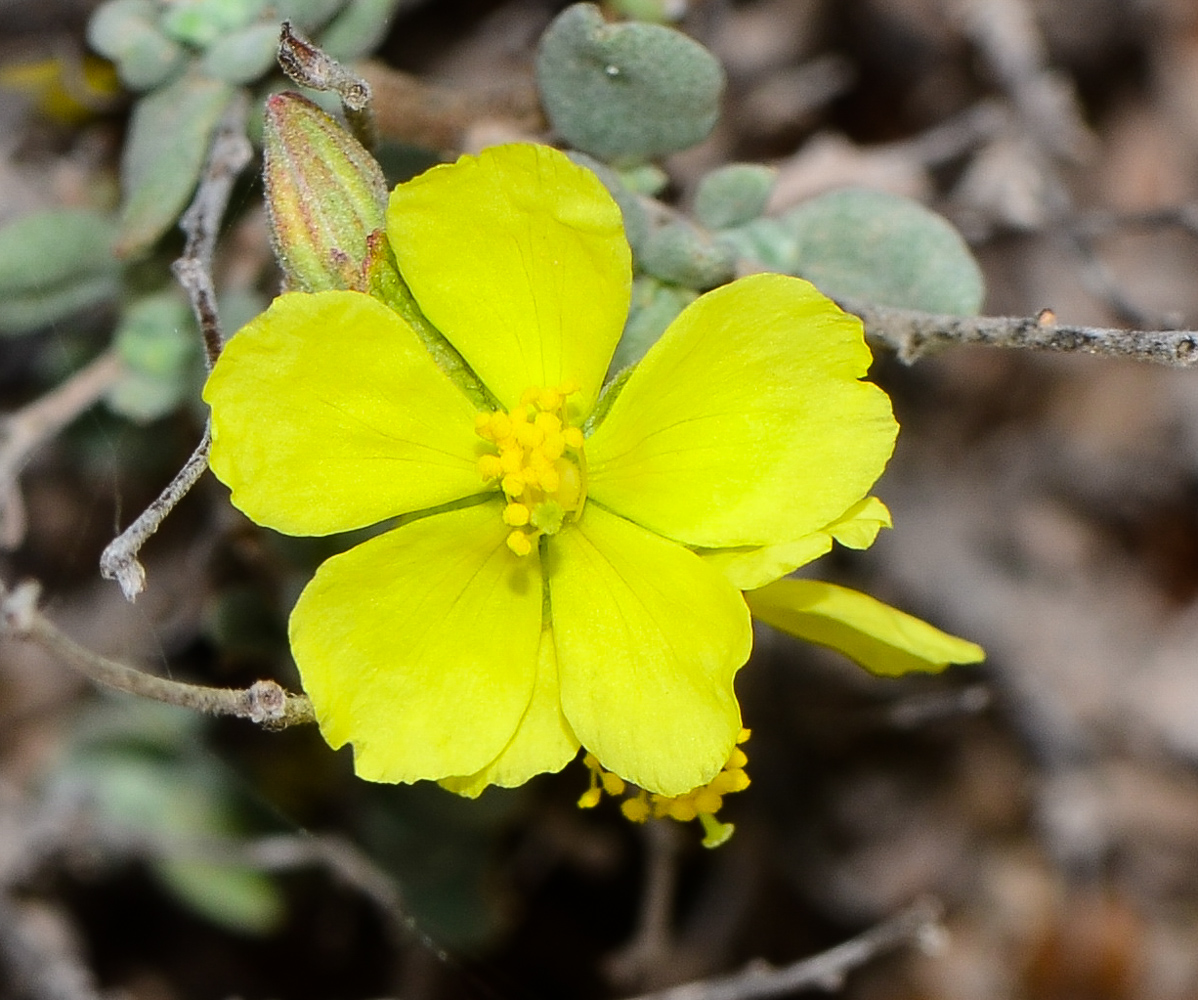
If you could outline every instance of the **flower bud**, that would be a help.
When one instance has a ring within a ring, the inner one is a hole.
[[[272,95],[267,102],[264,133],[266,198],[275,253],[292,289],[312,292],[335,289],[361,289],[370,251],[369,234],[384,227],[388,188],[379,165],[361,144],[319,107],[293,92]]]

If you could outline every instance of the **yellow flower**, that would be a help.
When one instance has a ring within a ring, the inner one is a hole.
[[[886,465],[897,429],[886,394],[862,379],[871,360],[858,323],[801,279],[759,274],[709,292],[686,309],[631,373],[600,401],[606,371],[627,316],[632,268],[619,210],[595,177],[550,148],[513,144],[439,166],[392,192],[386,229],[401,274],[424,317],[443,335],[484,389],[471,392],[452,352],[429,350],[419,331],[385,302],[355,291],[286,294],[230,340],[204,391],[213,413],[212,467],[251,519],[286,533],[321,536],[400,517],[399,525],[322,564],[290,617],[291,646],[325,738],[334,748],[352,742],[358,774],[377,781],[439,780],[467,795],[560,768],[584,746],[603,769],[662,797],[680,796],[711,782],[732,759],[742,722],[732,684],[751,647],[750,614],[741,590],[768,584],[842,539],[867,545],[887,517],[879,502],[862,498]]]

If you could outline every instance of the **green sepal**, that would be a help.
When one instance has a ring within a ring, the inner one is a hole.
[[[308,99],[291,92],[273,94],[267,101],[264,125],[264,172],[267,206],[274,251],[292,289],[311,292],[356,288],[356,277],[366,264],[369,234],[384,227],[387,187],[381,168],[368,151],[333,118]]]

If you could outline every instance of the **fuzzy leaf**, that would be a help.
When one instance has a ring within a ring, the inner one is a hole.
[[[865,189],[845,189],[820,196],[795,207],[782,218],[796,240],[794,273],[807,279],[833,298],[860,299],[874,304],[967,316],[978,313],[984,297],[984,282],[979,268],[962,237],[945,219],[916,202],[896,195]]]
[[[81,209],[62,209],[32,213],[0,228],[0,333],[24,333],[115,296],[119,288],[119,264],[111,252],[116,230],[111,218],[100,213]]]
[[[230,84],[192,71],[140,100],[134,110],[121,166],[123,199],[117,254],[126,257],[148,248],[173,225],[185,209],[205,162],[211,136],[235,90]]]
[[[639,162],[693,146],[706,137],[716,122],[725,74],[714,56],[701,45],[672,28],[644,23],[608,24],[594,4],[574,4],[555,19],[542,37],[535,62],[542,100],[551,123],[570,145],[607,161]]]
[[[761,215],[764,210],[777,173],[773,168],[757,164],[740,163],[728,165],[713,171],[705,176],[698,187],[695,200],[695,216],[701,224],[712,229],[723,229],[742,225]]]

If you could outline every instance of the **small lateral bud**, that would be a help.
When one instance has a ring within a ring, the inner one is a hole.
[[[264,133],[266,198],[275,253],[292,289],[312,292],[335,289],[358,288],[370,253],[370,234],[384,227],[387,190],[381,168],[365,148],[327,113],[302,96],[288,92],[273,95],[267,100]]]

